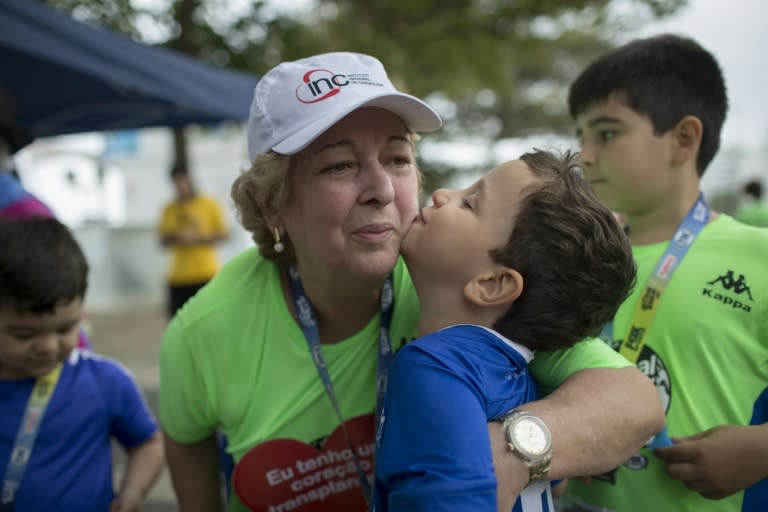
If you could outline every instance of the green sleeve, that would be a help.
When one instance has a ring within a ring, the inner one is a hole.
[[[612,349],[600,339],[594,338],[579,342],[571,348],[548,351],[538,351],[529,366],[531,372],[539,387],[544,391],[551,390],[557,387],[573,374],[581,370],[592,368],[620,368],[632,365],[629,361]]]
[[[181,318],[177,315],[167,328],[161,344],[160,357],[159,418],[165,432],[176,441],[183,443],[191,443],[199,441],[214,433],[217,425],[214,403],[211,394],[207,392],[199,361],[194,355],[190,341],[186,337]]]

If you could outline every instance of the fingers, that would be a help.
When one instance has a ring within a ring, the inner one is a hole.
[[[653,451],[654,455],[666,463],[690,462],[692,458],[690,451],[685,445],[679,443],[668,447],[660,448]]]
[[[669,476],[674,479],[684,482],[688,487],[688,482],[695,482],[700,480],[702,476],[699,466],[692,463],[671,463],[666,465],[666,469]]]
[[[700,494],[705,498],[713,500],[719,500],[732,494],[733,490],[729,490],[722,485],[721,478],[714,478],[705,471],[700,465],[692,463],[671,463],[666,465],[667,472],[671,479],[680,481],[685,487]]]

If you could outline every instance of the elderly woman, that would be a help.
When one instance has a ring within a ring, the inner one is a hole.
[[[264,76],[256,87],[248,127],[248,145],[253,166],[234,183],[232,194],[243,223],[259,246],[234,257],[180,312],[169,326],[162,343],[160,414],[173,482],[182,511],[222,511],[215,436],[218,428],[230,439],[228,449],[237,463],[229,510],[270,510],[365,510],[371,469],[375,417],[386,381],[386,368],[394,352],[417,333],[418,305],[413,286],[399,254],[400,244],[418,212],[419,171],[415,159],[415,133],[437,130],[442,121],[425,102],[395,90],[379,60],[361,54],[338,52],[280,64]],[[552,439],[551,463],[533,463],[510,453],[500,424],[489,425],[500,489],[500,503],[511,503],[533,473],[548,469],[550,478],[599,473],[622,463],[662,426],[663,417],[655,391],[647,378],[599,341],[589,341],[569,350],[540,355],[530,367],[540,386],[555,390],[544,399],[524,406],[548,426]]]

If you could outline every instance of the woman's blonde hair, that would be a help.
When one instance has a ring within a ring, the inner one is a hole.
[[[252,233],[252,238],[259,248],[261,255],[283,267],[287,267],[295,262],[295,255],[292,243],[285,232],[279,233],[285,249],[279,253],[274,250],[275,239],[274,230],[279,225],[270,226],[268,221],[276,219],[286,206],[289,195],[288,178],[292,163],[292,156],[270,152],[256,155],[250,168],[242,172],[233,183],[231,190],[231,196],[238,212],[239,221],[245,229]],[[409,131],[408,136],[413,147],[414,159],[416,155],[416,143],[420,138],[418,134]],[[420,188],[423,182],[421,171],[414,160]]]
[[[288,197],[288,175],[291,164],[291,156],[278,154],[270,151],[256,156],[250,168],[239,175],[232,185],[231,195],[238,212],[238,218],[245,229],[252,233],[252,238],[257,245],[262,256],[276,262],[282,266],[293,262],[293,248],[285,233],[280,234],[285,249],[280,254],[274,250],[275,239],[273,230],[267,219],[276,218],[286,205]]]

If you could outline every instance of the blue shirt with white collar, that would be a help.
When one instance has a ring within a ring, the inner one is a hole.
[[[403,347],[397,354],[389,372],[388,386],[377,439],[373,512],[399,511],[495,511],[497,507],[497,481],[494,471],[487,423],[503,416],[511,410],[537,398],[535,384],[526,366],[534,355],[529,349],[505,338],[495,331],[475,325],[456,325],[424,336]],[[513,512],[536,512],[553,510],[550,482],[542,482],[526,487],[513,508]]]

